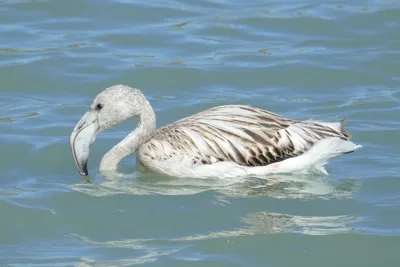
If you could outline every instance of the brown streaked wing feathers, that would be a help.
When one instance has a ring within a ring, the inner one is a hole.
[[[196,161],[197,164],[209,164],[222,161],[232,161],[244,166],[263,166],[297,156],[305,152],[317,141],[323,138],[336,136],[345,139],[349,139],[351,135],[343,130],[340,132],[330,127],[315,122],[292,120],[270,112],[247,106],[231,105],[212,108],[163,127],[155,132],[152,138],[170,143],[178,153],[190,153],[201,159]],[[195,139],[188,131],[196,133]]]

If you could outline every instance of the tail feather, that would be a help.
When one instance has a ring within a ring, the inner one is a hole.
[[[345,117],[339,122],[318,122],[319,124],[330,127],[331,128],[340,133],[341,133],[349,139],[351,139],[352,136],[351,133],[345,130],[345,126],[347,122],[347,117]]]
[[[348,139],[351,139],[352,137],[351,133],[345,130],[344,127],[347,122],[347,117],[344,117],[340,122],[340,132],[344,134],[346,136],[347,136]]]
[[[344,140],[338,137],[328,137],[330,138],[325,138],[317,142],[312,146],[310,150],[299,156],[285,160],[279,163],[279,170],[286,172],[307,172],[314,171],[322,173],[326,175],[328,174],[324,167],[329,159],[336,157],[342,154],[354,152],[356,150],[362,147],[361,145],[357,145],[350,141]]]
[[[314,169],[318,170],[322,170],[323,166],[327,163],[329,159],[339,156],[343,154],[351,153],[363,146],[355,144],[353,142],[341,139],[336,137],[329,138],[323,139],[315,144],[310,150],[303,155],[309,163],[309,165],[314,167]]]

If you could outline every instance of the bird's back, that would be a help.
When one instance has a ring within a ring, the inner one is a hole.
[[[240,105],[226,105],[212,108],[167,125],[156,130],[148,142],[141,146],[140,153],[150,159],[165,160],[182,155],[192,158],[192,164],[212,164],[218,162],[228,161],[247,166],[263,166],[300,155],[310,149],[315,142],[327,137],[338,137],[347,140],[351,137],[343,128],[343,122],[331,123],[293,120],[258,108]]]

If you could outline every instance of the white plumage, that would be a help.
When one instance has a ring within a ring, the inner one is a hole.
[[[118,85],[106,89],[96,97],[89,111],[79,122],[72,133],[70,142],[75,161],[82,175],[87,175],[87,167],[88,149],[98,133],[130,117],[137,117],[138,127],[104,156],[100,166],[101,171],[115,170],[122,159],[126,156],[137,151],[139,164],[146,170],[171,176],[203,178],[207,177],[258,176],[273,173],[315,172],[327,173],[323,167],[330,158],[355,151],[359,146],[350,141],[350,134],[344,130],[344,122],[323,122],[294,120],[254,107],[239,105],[228,105],[215,107],[185,118],[155,130],[155,115],[150,104],[139,90],[122,85]]]

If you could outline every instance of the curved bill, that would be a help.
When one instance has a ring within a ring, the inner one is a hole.
[[[70,145],[73,157],[76,165],[79,171],[80,175],[84,176],[88,176],[87,164],[89,156],[90,147],[94,142],[96,138],[99,131],[99,125],[97,117],[97,112],[93,111],[89,111],[85,113],[85,114],[77,124],[74,129],[70,137]]]

